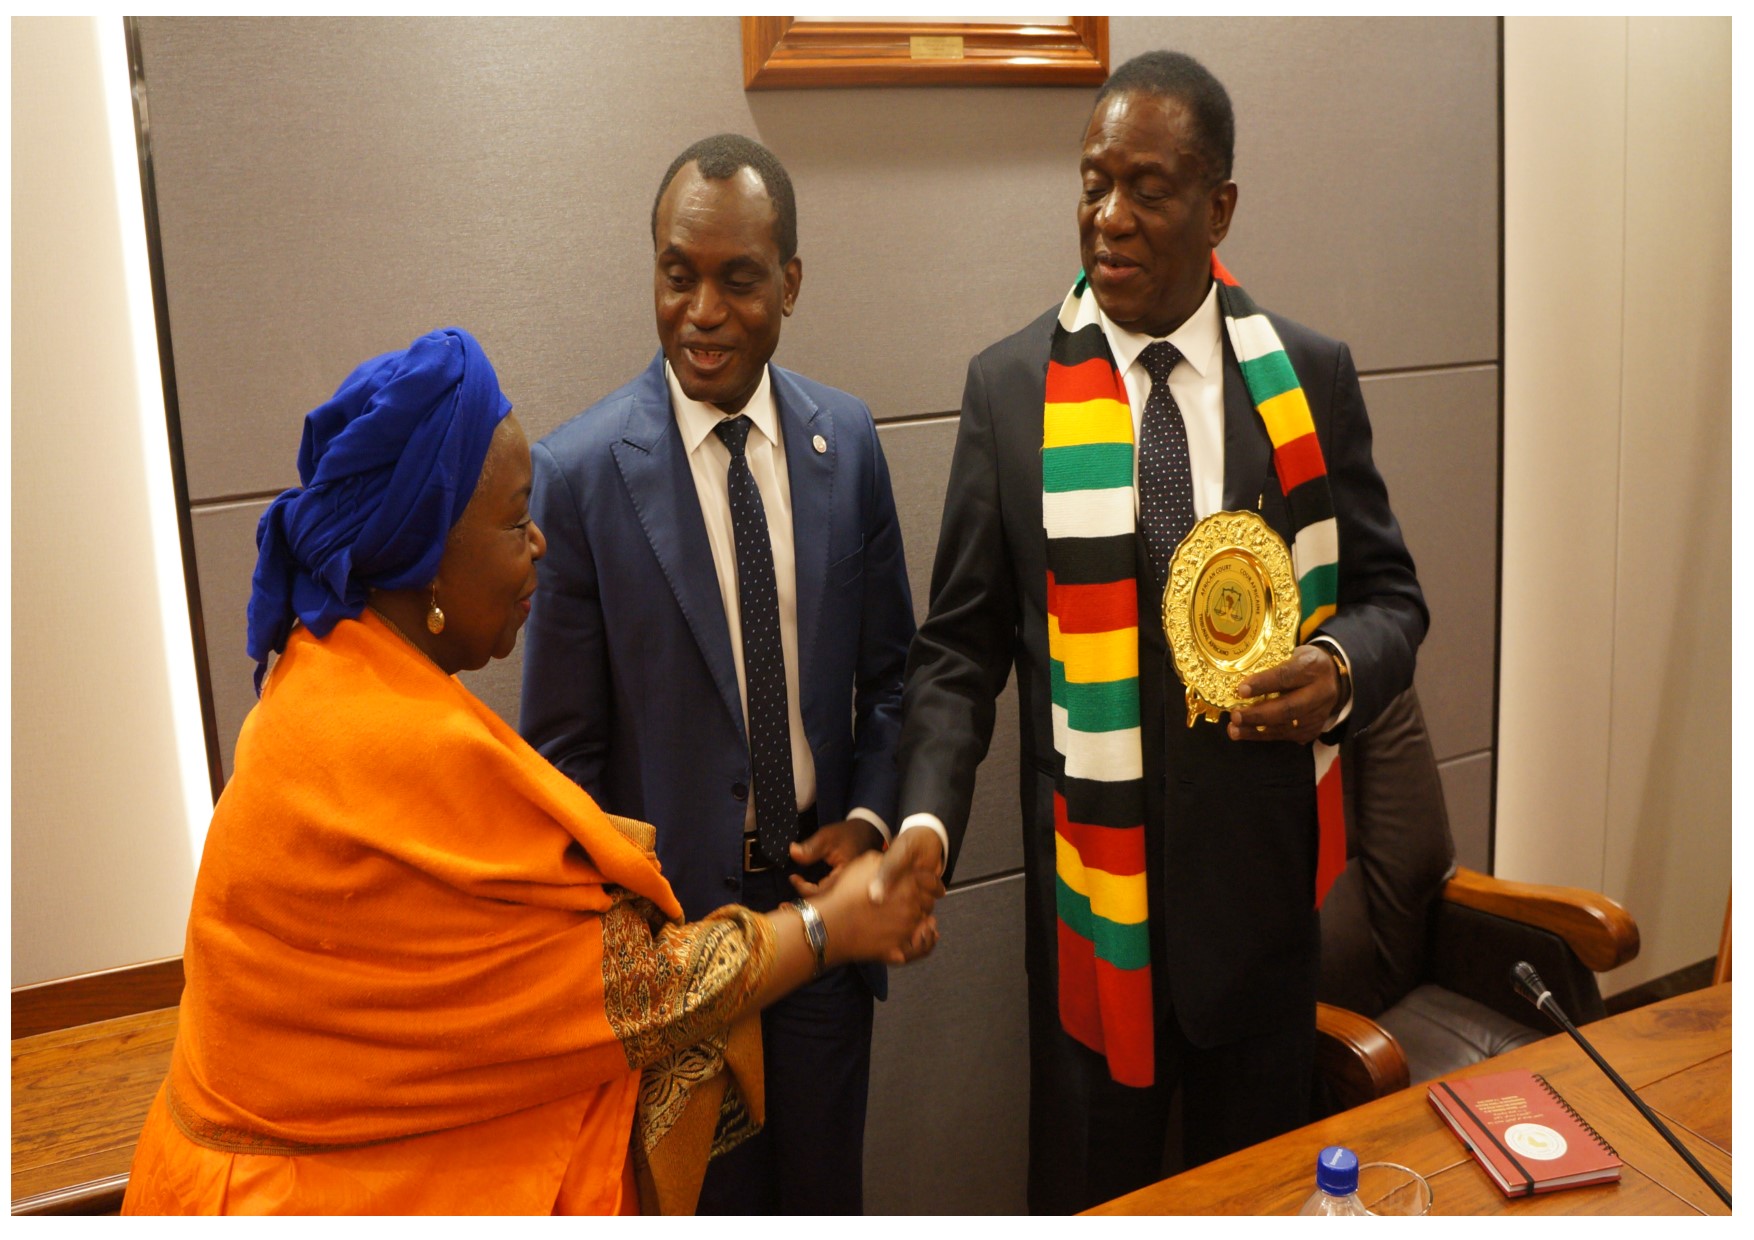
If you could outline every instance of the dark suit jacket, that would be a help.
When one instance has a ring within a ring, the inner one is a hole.
[[[532,744],[611,811],[654,823],[664,871],[690,920],[739,899],[743,825],[752,772],[728,630],[696,489],[671,406],[661,353],[640,376],[535,444],[532,512],[549,543],[525,639],[521,731]],[[871,414],[860,400],[777,367],[770,367],[789,475],[795,543],[801,713],[816,768],[818,818],[827,824],[864,805],[895,826],[900,683],[914,618],[890,482]]]
[[[1019,682],[1026,873],[1026,956],[1033,988],[1057,989],[1052,792],[1060,761],[1053,748],[1047,633],[1041,456],[1045,374],[1056,309],[971,360],[932,582],[931,607],[910,655],[904,702],[902,815],[930,811],[946,822],[954,857],[965,831],[975,772],[991,738],[995,699],[1015,665]],[[1316,824],[1312,758],[1305,745],[1230,742],[1219,724],[1187,726],[1182,694],[1154,607],[1141,607],[1142,742],[1146,758],[1148,869],[1154,959],[1184,1031],[1197,1045],[1219,1045],[1270,1029],[1286,1019],[1312,1020],[1317,942],[1313,900]],[[1352,661],[1354,705],[1339,735],[1361,729],[1409,682],[1429,616],[1371,451],[1371,432],[1347,347],[1270,315],[1304,386],[1327,462],[1338,523],[1341,560],[1337,614],[1321,629],[1338,639]],[[1260,511],[1290,544],[1290,516],[1272,469],[1270,443],[1225,336],[1225,508]]]

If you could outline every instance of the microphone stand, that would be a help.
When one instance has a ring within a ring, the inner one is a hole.
[[[1595,1049],[1563,1012],[1532,966],[1526,962],[1518,962],[1511,970],[1511,980],[1517,991],[1541,1010],[1545,1011],[1564,1031],[1568,1033],[1636,1108],[1643,1117],[1670,1145],[1728,1208],[1732,1205],[1730,1195]]]

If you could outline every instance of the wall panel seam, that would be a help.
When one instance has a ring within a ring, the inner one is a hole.
[[[1617,490],[1612,533],[1613,554],[1610,593],[1616,618],[1619,614],[1622,535],[1626,489],[1626,395],[1628,362],[1626,344],[1630,314],[1626,293],[1629,252],[1629,221],[1631,169],[1631,104],[1632,74],[1631,17],[1622,19],[1622,69],[1620,249],[1619,278],[1621,334],[1618,341],[1619,373],[1615,401],[1615,475]],[[1606,709],[1607,777],[1605,807],[1613,806],[1615,793],[1614,737],[1617,673],[1620,647],[1617,623],[1609,626],[1608,698]],[[1600,838],[1596,887],[1599,891],[1606,887],[1610,846],[1609,813],[1605,813]]]
[[[1408,376],[1449,374],[1497,370],[1501,365],[1500,359],[1492,358],[1457,362],[1359,370],[1359,379],[1386,378]]]

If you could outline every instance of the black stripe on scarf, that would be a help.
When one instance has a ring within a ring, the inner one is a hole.
[[[1118,534],[1091,538],[1065,538],[1052,540],[1054,579],[1063,585],[1107,584],[1133,577],[1136,568],[1138,541],[1136,534]]]
[[[1307,480],[1293,489],[1286,497],[1292,520],[1293,529],[1297,532],[1317,523],[1331,518],[1335,515],[1331,489],[1326,473]]]
[[[1137,828],[1144,817],[1144,799],[1142,781],[1113,782],[1087,780],[1064,776],[1060,786],[1066,801],[1068,816],[1072,821],[1119,829]]]
[[[1055,332],[1050,349],[1050,360],[1064,366],[1074,366],[1092,360],[1104,360],[1112,367],[1114,363],[1105,337],[1099,324],[1091,323],[1069,334],[1062,329]]]

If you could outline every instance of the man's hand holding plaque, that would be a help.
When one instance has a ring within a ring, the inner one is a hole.
[[[1232,740],[1313,742],[1343,703],[1341,683],[1334,657],[1326,646],[1307,644],[1296,647],[1288,661],[1252,674],[1236,687],[1240,697],[1262,699],[1231,710],[1227,732]]]

